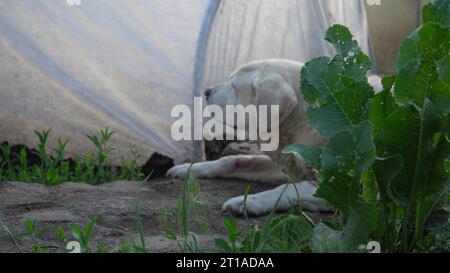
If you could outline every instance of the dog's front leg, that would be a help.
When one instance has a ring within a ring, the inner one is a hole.
[[[260,216],[270,213],[275,207],[275,211],[280,212],[286,211],[297,205],[301,205],[302,208],[309,211],[318,212],[326,212],[331,210],[326,207],[325,200],[315,197],[316,187],[314,184],[308,181],[305,181],[300,183],[283,185],[271,190],[255,194],[248,195],[246,201],[244,196],[233,198],[223,204],[222,211],[226,213],[230,213],[236,215],[243,215],[246,209],[248,216]]]
[[[235,170],[235,162],[238,158],[235,156],[228,156],[230,157],[225,157],[218,160],[202,162],[194,163],[195,164],[188,163],[177,165],[173,167],[167,172],[167,176],[174,178],[178,178],[182,179],[186,177],[189,171],[192,178],[219,178],[223,177],[227,174]]]
[[[266,182],[284,181],[284,176],[281,170],[276,163],[271,160],[268,156],[262,155],[234,155],[232,156],[227,156],[214,161],[201,162],[193,164],[184,164],[178,165],[170,169],[167,174],[169,177],[178,178],[183,178],[187,176],[190,168],[192,178],[228,178],[243,179],[251,181]]]

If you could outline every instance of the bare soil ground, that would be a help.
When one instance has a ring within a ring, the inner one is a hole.
[[[160,207],[162,202],[168,210],[173,212],[182,192],[183,182],[179,180],[160,179],[150,181],[145,184],[131,181],[119,181],[98,186],[94,186],[83,183],[67,183],[57,186],[49,187],[42,185],[17,182],[0,182],[0,220],[13,232],[24,231],[23,224],[26,219],[36,220],[38,226],[43,227],[48,224],[52,235],[57,226],[63,226],[68,233],[68,224],[78,224],[84,226],[91,219],[96,219],[96,225],[93,232],[91,241],[93,248],[101,244],[109,249],[115,249],[120,238],[128,235],[137,238],[135,203],[139,193],[139,202],[144,226],[147,245],[156,252],[178,252],[179,248],[176,243],[162,236],[162,224],[160,218]],[[225,238],[226,233],[223,227],[223,216],[221,212],[221,206],[228,198],[242,195],[249,184],[253,193],[273,188],[275,185],[234,180],[200,180],[202,200],[207,203],[211,210],[211,216],[209,221],[210,231],[206,234],[200,234],[200,240],[205,250],[213,247],[215,238]],[[0,227],[0,252],[14,252],[18,251],[9,240],[5,231]],[[26,251],[31,251],[31,240],[23,239],[18,241],[22,248]],[[250,219],[255,223],[262,223],[265,217]],[[243,219],[238,219],[239,224],[243,224]]]

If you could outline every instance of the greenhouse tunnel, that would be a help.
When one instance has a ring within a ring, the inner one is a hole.
[[[54,148],[57,138],[71,139],[66,156],[82,155],[94,149],[85,136],[106,127],[115,132],[110,145],[118,148],[113,152],[128,157],[132,148],[137,148],[144,157],[140,159],[142,165],[155,151],[179,162],[205,157],[202,141],[174,141],[170,136],[172,122],[171,113],[173,106],[181,104],[192,106],[193,98],[201,95],[205,88],[225,81],[230,73],[240,66],[252,60],[283,58],[303,62],[319,56],[332,56],[335,50],[323,40],[326,29],[335,23],[348,26],[363,49],[375,61],[367,20],[373,12],[366,13],[366,1],[354,0],[291,0],[279,1],[257,0],[238,1],[222,0],[185,0],[175,1],[151,0],[111,1],[105,0],[81,1],[79,6],[68,5],[66,0],[2,0],[0,4],[0,141],[34,147],[38,144],[33,131],[53,128],[48,149]],[[417,20],[417,14],[411,13],[412,24]],[[121,157],[117,156],[112,159],[117,164]],[[419,10],[411,5],[405,9]]]

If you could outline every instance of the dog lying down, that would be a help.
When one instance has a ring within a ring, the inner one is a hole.
[[[288,145],[297,143],[323,147],[325,141],[316,130],[310,127],[306,114],[307,104],[303,99],[300,91],[300,74],[303,64],[288,60],[272,59],[248,63],[231,74],[229,82],[216,86],[205,91],[206,100],[209,105],[218,105],[223,109],[228,105],[279,105],[279,147],[276,151],[263,153],[256,151],[252,154],[248,154],[246,147],[234,144],[234,154],[239,153],[240,149],[245,150],[242,155],[232,155],[223,157],[217,160],[197,163],[192,166],[191,175],[195,178],[230,178],[261,182],[276,182],[283,183],[287,181],[286,174],[295,181],[303,181],[294,184],[282,185],[274,189],[248,196],[245,205],[248,215],[257,216],[267,214],[277,205],[277,211],[285,211],[300,203],[303,209],[316,212],[325,212],[330,211],[324,200],[314,196],[317,188],[316,183],[307,178],[314,177],[313,172],[305,163],[291,155],[281,154],[282,149]],[[244,213],[244,196],[238,196],[225,202],[222,209],[225,212],[237,215]],[[186,176],[191,164],[182,164],[169,169],[167,175],[174,178],[182,178]],[[369,81],[377,91],[381,91],[381,80],[376,76],[370,76]]]

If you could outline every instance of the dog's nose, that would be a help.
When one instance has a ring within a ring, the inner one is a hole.
[[[205,93],[206,98],[208,98],[212,92],[212,90],[213,89],[209,88],[205,90],[204,95]]]

